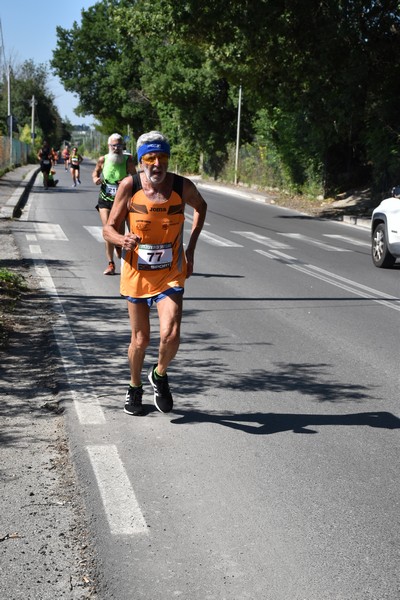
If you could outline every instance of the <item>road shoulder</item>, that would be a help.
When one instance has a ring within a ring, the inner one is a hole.
[[[11,222],[3,219],[0,223],[0,253],[2,266],[23,275],[28,286],[9,317],[9,344],[1,353],[0,413],[1,473],[3,492],[0,497],[0,550],[2,569],[0,592],[1,598],[27,598],[83,600],[96,598],[95,585],[95,557],[90,545],[82,497],[79,492],[69,450],[63,415],[63,408],[59,402],[59,386],[63,376],[52,329],[54,314],[49,300],[41,290],[31,263],[21,259],[11,231]]]

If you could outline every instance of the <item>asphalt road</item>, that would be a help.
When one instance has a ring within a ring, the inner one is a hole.
[[[14,233],[23,255],[34,259],[38,275],[54,301],[59,317],[54,329],[66,373],[63,395],[72,452],[100,560],[100,599],[271,600],[394,600],[400,596],[399,541],[399,339],[400,305],[399,268],[381,271],[371,265],[368,230],[320,220],[230,194],[201,187],[209,206],[205,228],[196,250],[195,273],[186,286],[181,350],[169,373],[175,404],[174,412],[163,416],[153,408],[150,386],[144,387],[149,416],[136,419],[123,413],[124,394],[129,377],[126,355],[130,334],[125,304],[119,297],[119,278],[102,276],[106,263],[96,202],[97,192],[90,179],[91,166],[82,164],[82,186],[71,189],[69,175],[58,168],[59,188],[45,192],[36,184]],[[145,367],[155,362],[157,352],[157,319],[154,311],[153,339]]]

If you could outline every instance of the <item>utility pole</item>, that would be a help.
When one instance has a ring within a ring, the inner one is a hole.
[[[11,68],[9,63],[8,68],[8,111],[9,133],[10,156],[10,167],[13,163],[13,117],[11,111]]]
[[[239,154],[240,132],[241,109],[242,88],[242,85],[240,85],[239,89],[238,106],[237,129],[236,147],[235,160],[234,182],[235,186],[237,184],[238,176],[238,162]]]
[[[32,109],[31,116],[31,130],[32,150],[32,151],[34,155],[35,145],[35,136],[36,138],[35,129],[35,107],[36,103],[34,94],[33,96],[32,94],[31,105]]]

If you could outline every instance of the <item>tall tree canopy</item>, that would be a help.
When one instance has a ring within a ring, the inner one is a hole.
[[[93,114],[104,126],[108,126],[110,130],[122,128],[127,123],[140,128],[146,117],[150,102],[142,93],[138,72],[138,56],[133,39],[127,40],[121,36],[113,21],[113,12],[116,7],[127,9],[132,3],[122,0],[105,0],[83,11],[80,26],[75,21],[71,30],[57,27],[58,42],[51,63],[55,73],[60,77],[66,90],[76,93],[79,99],[78,114]]]
[[[241,142],[252,140],[274,148],[292,182],[301,187],[310,175],[318,179],[325,190],[338,189],[365,181],[371,172],[376,183],[383,187],[399,176],[400,113],[397,109],[400,83],[400,13],[398,0],[286,0],[283,4],[272,0],[210,0],[177,2],[173,0],[101,0],[82,14],[82,23],[69,30],[58,28],[58,42],[51,64],[67,89],[79,94],[81,114],[94,114],[104,125],[120,127],[129,123],[136,135],[150,128],[162,127],[171,138],[187,167],[191,167],[189,158],[203,153],[211,171],[217,173],[236,134],[237,89],[242,84],[243,94]]]
[[[35,64],[33,60],[28,60],[19,65],[13,65],[10,71],[11,107],[12,114],[21,130],[27,125],[31,126],[32,110],[32,96],[35,101],[35,127],[39,129],[51,145],[58,146],[63,139],[68,139],[69,135],[55,105],[55,99],[48,85],[48,67],[44,64]],[[0,114],[1,132],[5,135],[7,131],[6,120],[8,109],[8,85],[5,77],[1,90]]]

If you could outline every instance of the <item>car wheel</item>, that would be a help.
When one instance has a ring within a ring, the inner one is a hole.
[[[373,262],[375,266],[383,268],[388,268],[393,266],[396,260],[388,250],[386,235],[386,229],[384,223],[378,224],[373,233],[371,253]]]

